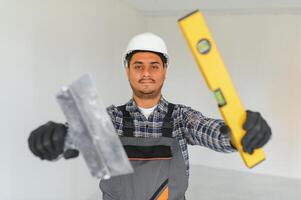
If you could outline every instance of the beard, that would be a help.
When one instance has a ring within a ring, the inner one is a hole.
[[[161,90],[163,86],[163,83],[160,85],[158,89],[145,90],[145,91],[139,89],[135,89],[131,83],[130,84],[130,85],[133,91],[134,95],[138,97],[138,98],[145,99],[153,99],[159,96],[161,96]]]

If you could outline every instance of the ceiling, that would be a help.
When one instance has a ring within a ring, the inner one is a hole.
[[[140,11],[146,15],[174,15],[186,13],[197,9],[214,12],[229,11],[236,12],[255,11],[261,12],[270,11],[283,11],[296,12],[301,14],[301,0],[123,0]]]

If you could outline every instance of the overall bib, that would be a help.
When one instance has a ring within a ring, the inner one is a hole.
[[[123,113],[123,136],[119,136],[131,163],[134,169],[134,173],[132,174],[117,176],[107,180],[100,180],[100,188],[103,193],[103,200],[181,200],[185,200],[185,195],[188,185],[188,176],[186,173],[186,167],[178,141],[172,137],[173,125],[172,113],[174,108],[174,104],[168,104],[168,111],[163,121],[162,132],[162,137],[154,138],[134,137],[134,122],[129,112],[125,109],[125,105],[118,107]]]

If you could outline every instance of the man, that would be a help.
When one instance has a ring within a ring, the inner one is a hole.
[[[161,38],[151,33],[144,33],[136,36],[130,41],[123,58],[128,79],[133,92],[133,98],[124,105],[117,107],[113,105],[107,108],[108,112],[135,171],[133,174],[124,175],[101,181],[100,185],[104,200],[120,199],[125,200],[139,200],[160,199],[185,200],[185,192],[188,186],[189,160],[187,145],[201,145],[220,152],[232,152],[236,151],[235,147],[231,144],[230,129],[220,120],[207,118],[197,111],[183,105],[170,103],[162,97],[161,91],[166,75],[169,59],[166,45]],[[53,160],[63,153],[64,140],[67,130],[64,124],[49,122],[32,132],[29,138],[29,145],[32,152],[42,159]],[[247,111],[247,118],[243,128],[247,131],[241,142],[244,151],[250,153],[266,144],[271,135],[271,129],[258,112]],[[79,154],[76,150],[70,150],[63,154],[66,158],[75,157]]]

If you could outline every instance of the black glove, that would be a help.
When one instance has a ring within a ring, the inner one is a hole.
[[[67,127],[63,124],[52,122],[51,121],[39,127],[33,131],[31,133],[28,139],[28,141],[29,147],[33,154],[39,157],[43,160],[45,159],[48,160],[52,160],[56,159],[59,155],[63,153],[64,149],[64,145],[65,139],[67,132]],[[79,155],[79,151],[74,149],[71,149],[64,152],[64,157],[67,159],[76,157]]]
[[[267,123],[262,117],[260,113],[247,110],[247,117],[243,127],[246,131],[246,135],[242,138],[241,142],[244,151],[250,154],[252,154],[254,150],[263,146],[268,142],[272,134],[271,129]]]

